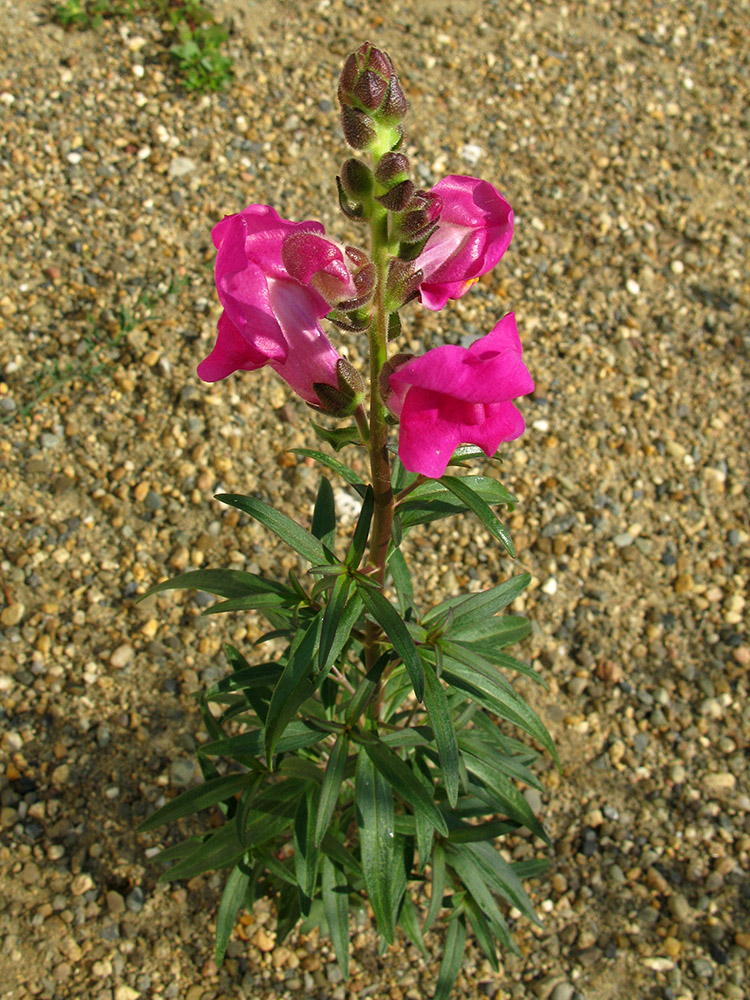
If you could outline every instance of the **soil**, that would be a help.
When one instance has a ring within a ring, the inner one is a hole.
[[[299,997],[419,999],[434,989],[442,931],[428,934],[429,963],[403,940],[381,957],[370,921],[354,925],[352,978],[342,983],[327,939],[299,932],[276,948],[274,914],[262,904],[243,916],[221,970],[210,956],[222,874],[164,886],[149,858],[178,831],[138,835],[134,827],[156,804],[197,780],[193,750],[201,729],[194,694],[224,673],[223,643],[248,646],[262,627],[256,617],[202,616],[206,594],[167,594],[135,604],[150,585],[189,566],[230,566],[282,576],[294,561],[261,529],[212,499],[224,490],[264,496],[303,521],[309,517],[318,473],[288,450],[313,444],[305,409],[266,371],[204,386],[194,372],[215,337],[212,224],[252,202],[270,203],[287,219],[319,218],[339,240],[359,240],[336,207],[334,177],[346,153],[335,109],[336,78],[345,55],[368,37],[392,53],[411,103],[405,149],[426,188],[448,172],[483,176],[505,193],[515,210],[515,239],[497,269],[438,315],[409,306],[400,350],[477,338],[514,309],[536,391],[521,403],[528,432],[504,450],[503,480],[520,500],[509,522],[520,554],[514,564],[470,521],[451,522],[410,542],[425,592],[435,597],[491,584],[521,567],[533,575],[532,589],[519,604],[536,622],[524,652],[551,688],[524,689],[558,742],[564,773],[545,763],[545,797],[527,793],[551,835],[550,874],[528,884],[545,926],[512,921],[522,958],[505,955],[498,975],[472,944],[458,980],[456,998],[743,1000],[750,988],[750,904],[748,412],[749,55],[747,3],[573,2],[222,2],[213,9],[230,24],[236,77],[225,93],[197,95],[179,89],[155,21],[144,16],[86,31],[63,31],[42,2],[0,0],[0,161],[3,264],[0,270],[0,602],[0,894],[0,995],[12,998],[246,1000]],[[542,842],[519,838],[505,845],[515,858],[544,853]],[[363,348],[349,335],[342,347],[359,364]]]

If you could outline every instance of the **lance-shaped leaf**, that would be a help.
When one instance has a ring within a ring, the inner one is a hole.
[[[399,548],[393,548],[388,560],[389,567],[398,599],[399,607],[402,616],[405,616],[410,609],[414,614],[415,602],[411,576],[404,556]]]
[[[346,427],[330,429],[311,420],[312,427],[317,437],[330,445],[335,451],[339,451],[348,444],[362,444],[358,428],[354,425]]]
[[[312,458],[338,475],[348,483],[356,488],[358,492],[363,493],[366,485],[364,481],[360,475],[338,460],[317,450],[303,448],[291,449],[294,454]]]
[[[347,726],[354,724],[360,717],[377,689],[381,677],[386,666],[391,659],[390,653],[381,655],[359,684],[346,710],[345,721]]]
[[[317,615],[304,632],[299,633],[291,647],[286,665],[273,693],[266,718],[264,743],[267,763],[271,765],[276,744],[287,726],[293,719],[299,707],[314,690],[315,682],[309,678],[318,648],[322,619],[322,615]]]
[[[356,812],[359,831],[362,868],[367,893],[380,932],[388,943],[393,943],[395,934],[393,904],[397,860],[394,849],[394,802],[390,784],[375,767],[367,754],[359,753],[355,778]]]
[[[328,662],[330,652],[333,646],[340,627],[342,616],[352,584],[351,578],[343,574],[337,577],[324,613],[321,630],[320,646],[318,652],[318,670],[324,669]]]
[[[491,890],[505,899],[539,927],[543,926],[534,910],[530,899],[513,867],[488,842],[467,844],[464,850],[469,852],[478,866]]]
[[[331,751],[323,780],[314,832],[314,842],[316,847],[320,845],[322,839],[327,829],[338,798],[346,767],[349,745],[349,736],[345,733],[340,733]]]
[[[215,741],[200,747],[199,752],[208,756],[259,757],[264,754],[264,732],[258,729]],[[275,750],[277,754],[288,753],[313,745],[323,740],[325,733],[314,729],[302,722],[291,722],[278,741]]]
[[[345,563],[350,570],[356,570],[362,560],[367,544],[374,507],[374,492],[371,486],[368,486],[364,496],[362,505],[350,547],[345,559]]]
[[[409,674],[417,699],[422,702],[424,694],[424,671],[414,642],[405,623],[396,610],[380,591],[369,585],[358,585],[358,591],[369,614],[383,629],[401,658]]]
[[[462,965],[466,936],[466,927],[465,918],[462,914],[449,921],[443,955],[433,1000],[449,1000],[452,991]]]
[[[349,962],[349,903],[348,899],[349,889],[346,878],[341,868],[324,854],[321,864],[322,898],[326,919],[337,960],[344,979],[348,978]]]
[[[467,750],[504,774],[514,780],[522,782],[542,792],[543,788],[542,784],[533,772],[514,755],[503,752],[496,747],[491,745],[474,731],[463,731],[458,739],[461,748]]]
[[[491,794],[488,799],[497,810],[522,824],[549,844],[549,838],[523,795],[512,781],[484,761],[468,753],[464,753],[463,757],[467,770],[483,782]]]
[[[268,594],[283,597],[289,592],[285,586],[257,575],[238,570],[224,569],[215,570],[204,569],[186,572],[152,587],[145,594],[138,597],[138,603],[157,593],[172,589],[194,589],[228,598],[238,598],[254,595]]]
[[[250,878],[250,872],[244,864],[240,863],[234,867],[227,879],[217,915],[215,951],[215,961],[218,967],[222,964],[237,916],[244,903]]]
[[[309,915],[315,892],[320,854],[314,842],[314,833],[319,801],[319,789],[315,784],[306,789],[305,795],[300,799],[295,817],[294,830],[294,852],[295,870],[299,892],[301,914],[305,917]]]
[[[313,565],[319,565],[328,562],[323,544],[303,527],[283,513],[277,511],[269,505],[255,498],[231,494],[220,494],[215,498],[244,512],[275,533],[299,554]]]
[[[438,841],[433,848],[432,859],[432,876],[430,901],[423,927],[424,934],[428,931],[438,916],[442,907],[445,889],[446,874],[445,855],[444,849]]]
[[[444,652],[443,665],[443,676],[446,681],[466,692],[484,707],[517,726],[545,747],[559,766],[559,759],[548,731],[537,714],[515,693],[507,682],[492,665],[447,643],[441,643]]]
[[[443,476],[441,481],[452,493],[474,513],[491,535],[499,541],[511,557],[515,557],[516,551],[508,530],[499,520],[497,516],[478,491],[465,483],[463,477]]]
[[[404,893],[398,919],[398,923],[404,931],[409,940],[415,945],[425,959],[429,957],[424,941],[422,933],[417,917],[417,910],[408,891]]]
[[[459,749],[451,711],[445,691],[432,666],[426,661],[423,665],[425,676],[425,703],[438,750],[443,778],[449,803],[453,808],[457,804],[459,785]]]
[[[164,805],[140,824],[138,828],[138,832],[145,832],[230,799],[243,789],[251,779],[251,775],[244,773],[214,778],[184,792]]]
[[[520,955],[519,949],[512,940],[504,918],[483,876],[482,871],[477,865],[467,846],[450,845],[446,848],[448,863],[455,872],[488,921],[494,934],[505,946]]]
[[[478,944],[488,959],[494,971],[498,973],[499,969],[496,944],[489,923],[472,897],[467,896],[465,902],[465,909]]]
[[[461,595],[450,597],[427,612],[422,619],[422,624],[427,627],[450,609],[453,611],[451,634],[452,639],[477,623],[484,624],[489,616],[492,616],[513,602],[528,585],[531,579],[529,572],[508,579],[501,584],[486,591],[469,595]]]
[[[312,535],[319,540],[332,553],[335,544],[336,522],[335,502],[332,488],[328,479],[323,475],[320,482],[313,513],[311,528]]]
[[[404,800],[415,810],[420,813],[442,834],[447,836],[448,830],[445,819],[435,802],[432,795],[417,777],[407,763],[385,744],[379,741],[364,743],[364,750],[377,769],[387,780]]]

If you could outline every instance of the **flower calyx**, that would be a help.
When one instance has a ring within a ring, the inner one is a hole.
[[[351,416],[363,402],[365,389],[361,375],[347,359],[339,358],[336,367],[337,386],[324,383],[315,383],[314,388],[320,404],[320,409],[327,414],[336,417],[344,417]]]
[[[407,261],[397,258],[391,258],[389,262],[386,280],[385,297],[385,307],[391,313],[395,312],[412,300],[417,297],[420,286],[424,278],[424,272],[411,261]]]
[[[338,92],[338,97],[341,107],[341,121],[345,139],[353,148],[361,150],[376,150],[382,153],[397,147],[402,139],[401,123],[406,113],[407,105],[392,59],[384,52],[367,41],[348,57],[341,74]]]

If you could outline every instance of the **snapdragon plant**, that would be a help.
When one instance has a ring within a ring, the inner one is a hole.
[[[442,518],[471,515],[511,557],[515,547],[496,509],[512,510],[516,499],[494,478],[464,471],[524,431],[524,420],[512,401],[533,389],[512,313],[469,347],[442,345],[416,357],[399,352],[400,310],[414,300],[437,312],[497,264],[512,238],[513,214],[508,202],[485,180],[450,174],[428,191],[416,188],[402,144],[406,100],[390,57],[367,42],[346,59],[338,91],[344,137],[360,157],[347,159],[337,180],[340,208],[369,238],[366,249],[334,242],[318,221],[285,221],[270,206],[253,204],[215,226],[217,292],[223,308],[215,346],[197,372],[207,382],[268,365],[313,409],[341,421],[333,428],[311,421],[321,445],[297,450],[323,468],[310,525],[296,521],[259,498],[234,494],[217,497],[281,538],[308,568],[283,581],[241,571],[200,569],[161,583],[149,592],[192,587],[223,597],[207,613],[255,611],[267,619],[269,630],[257,643],[253,658],[227,645],[228,674],[200,697],[208,738],[197,750],[205,782],[169,801],[140,826],[147,831],[204,809],[220,808],[224,822],[161,852],[167,882],[218,869],[229,871],[216,922],[216,960],[221,962],[239,912],[262,894],[275,900],[278,943],[302,920],[328,931],[344,976],[349,973],[349,911],[369,904],[384,948],[394,942],[399,927],[426,957],[424,933],[442,923],[447,929],[435,998],[448,998],[461,965],[468,928],[496,970],[498,945],[515,950],[506,917],[509,907],[538,922],[522,880],[542,873],[544,861],[511,862],[499,849],[503,837],[523,831],[548,840],[521,787],[542,788],[533,768],[541,747],[557,759],[546,727],[511,683],[517,673],[542,683],[535,671],[506,651],[531,631],[526,618],[502,613],[530,582],[524,573],[488,589],[441,600],[416,593],[401,542],[411,531]],[[346,543],[341,540],[330,477],[341,478],[361,500],[359,518]],[[320,326],[322,320],[369,345],[369,372],[361,373],[337,351]],[[367,463],[348,458],[358,451]]]

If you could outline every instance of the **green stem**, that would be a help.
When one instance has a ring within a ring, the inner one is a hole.
[[[386,282],[389,257],[388,250],[388,212],[376,203],[371,222],[371,250],[377,273],[375,300],[375,316],[369,332],[370,346],[370,426],[369,449],[372,485],[374,492],[374,508],[371,532],[369,561],[373,578],[383,587],[386,569],[386,559],[391,532],[394,504],[388,448],[388,429],[385,406],[380,392],[380,376],[387,357],[387,339],[388,317],[385,304]],[[378,641],[379,627],[373,623],[368,623],[366,638],[366,662],[368,670],[374,665],[378,655]]]

